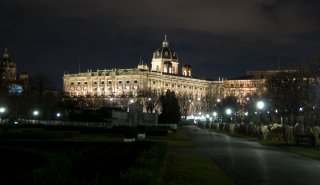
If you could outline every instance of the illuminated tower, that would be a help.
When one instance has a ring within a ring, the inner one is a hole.
[[[11,83],[17,82],[16,81],[16,66],[15,62],[10,59],[7,48],[5,48],[4,53],[0,61],[0,78],[1,78],[0,82],[0,86],[2,87],[6,87]]]

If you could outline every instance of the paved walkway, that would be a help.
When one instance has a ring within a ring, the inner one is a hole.
[[[236,184],[241,185],[268,185],[266,184],[275,185],[281,185],[285,184],[290,185],[315,185],[320,184],[320,161],[315,160],[293,154],[288,152],[280,151],[273,147],[264,146],[256,143],[243,140],[225,135],[200,129],[192,126],[184,127],[191,135],[192,139],[200,145],[200,148],[194,149],[194,152],[206,153],[225,173],[231,177]],[[192,152],[189,148],[187,152]]]

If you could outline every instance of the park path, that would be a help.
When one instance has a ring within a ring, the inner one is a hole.
[[[210,157],[228,176],[230,176],[237,185],[281,185],[285,184],[290,185],[315,185],[320,184],[320,161],[314,160],[294,154],[282,151],[274,147],[264,146],[257,143],[251,142],[221,134],[201,129],[194,126],[183,127],[190,135],[193,141],[199,144],[199,148],[187,149],[184,152],[204,153]]]

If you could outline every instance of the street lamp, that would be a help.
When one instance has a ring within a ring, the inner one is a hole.
[[[7,111],[6,110],[4,107],[0,107],[0,112],[1,114]]]
[[[229,136],[230,128],[230,123],[233,123],[232,122],[232,117],[231,113],[232,115],[232,110],[229,108],[226,109],[226,113],[229,117],[230,115],[230,122],[228,125],[228,134]]]
[[[2,107],[0,107],[0,120],[2,123],[2,115],[6,112],[6,108]]]
[[[259,120],[260,118],[259,123],[259,140],[261,140],[261,128],[262,114],[262,110],[264,109],[265,105],[266,104],[262,101],[258,101],[257,103],[257,107],[260,111],[259,112],[260,115],[259,118],[260,116]]]
[[[61,113],[57,112],[59,113],[56,113],[56,117],[59,119],[61,117]]]
[[[33,113],[33,115],[35,119],[35,123],[36,123],[36,119],[39,115],[40,114],[38,110],[34,110]]]
[[[36,118],[39,114],[39,111],[38,110],[34,110],[33,113],[33,114]]]

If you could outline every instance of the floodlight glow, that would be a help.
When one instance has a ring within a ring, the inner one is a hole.
[[[40,115],[39,114],[39,111],[35,110],[34,112],[33,110],[33,115],[36,116]]]
[[[226,114],[229,115],[232,113],[232,110],[228,108],[227,110],[226,108]]]
[[[7,110],[3,107],[0,108],[0,113],[3,113]]]
[[[264,102],[262,101],[258,101],[257,106],[258,109],[262,110],[265,106]]]
[[[213,116],[216,117],[217,116],[217,112],[213,112]]]

